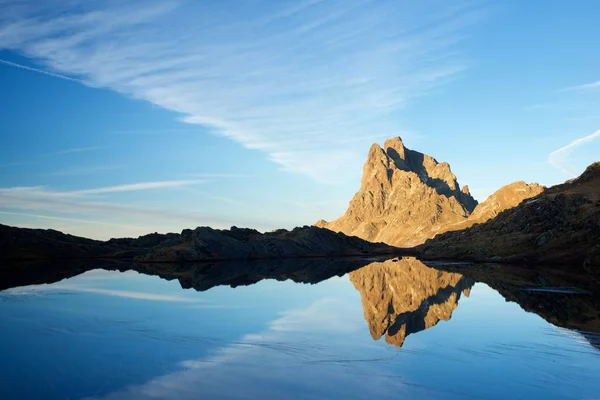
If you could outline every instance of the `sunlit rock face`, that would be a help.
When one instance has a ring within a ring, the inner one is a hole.
[[[449,320],[462,294],[467,296],[474,281],[460,274],[441,271],[428,267],[415,258],[404,258],[372,263],[349,274],[351,282],[360,293],[364,312],[364,316],[373,339],[377,340],[384,336],[386,342],[400,348],[408,335],[433,327],[441,320]]]
[[[422,243],[426,239],[433,237],[442,227],[459,222],[467,218],[477,205],[477,201],[470,195],[467,188],[461,189],[447,162],[439,163],[432,157],[406,148],[400,138],[396,137],[385,141],[383,148],[376,144],[371,147],[364,167],[360,188],[351,201],[345,215],[331,222],[319,221],[316,225],[372,241],[378,241],[398,246],[410,246]]]
[[[477,202],[471,195],[467,186],[461,188],[448,163],[438,161],[433,157],[407,148],[399,137],[386,140],[382,148],[377,143],[371,146],[363,171],[360,189],[353,197],[345,214],[336,220],[329,222],[323,220],[317,221],[316,226],[359,237],[368,241],[381,242],[400,247],[409,247],[418,245],[440,233],[467,228],[476,223],[482,223],[495,216],[503,210],[517,206],[520,202],[541,193],[544,189],[541,185],[518,182],[503,187],[478,206]]]
[[[441,229],[438,233],[460,230],[468,228],[476,224],[484,223],[494,218],[503,211],[516,207],[524,201],[530,199],[543,193],[546,188],[536,183],[529,184],[523,181],[518,181],[502,187],[492,194],[483,202],[479,204],[467,219],[445,227]]]

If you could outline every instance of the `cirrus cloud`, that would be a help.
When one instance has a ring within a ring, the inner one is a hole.
[[[428,94],[466,68],[457,46],[465,37],[465,28],[481,18],[483,10],[479,1],[448,2],[444,1],[348,0],[285,2],[169,2],[141,1],[130,7],[119,1],[97,2],[76,1],[51,3],[24,0],[14,7],[4,6],[11,11],[0,17],[0,48],[17,52],[35,61],[35,68],[5,61],[5,65],[112,90],[178,113],[184,122],[202,125],[251,149],[260,151],[285,170],[310,176],[319,181],[334,182],[348,172],[348,166],[359,166],[373,135],[379,140],[399,134],[398,113],[406,104]]]
[[[576,171],[569,165],[569,157],[574,150],[582,146],[587,143],[594,141],[596,139],[600,138],[600,129],[592,134],[579,138],[560,148],[552,152],[548,157],[548,162],[555,167],[570,175],[576,175]]]

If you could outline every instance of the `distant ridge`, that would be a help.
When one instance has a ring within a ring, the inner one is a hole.
[[[135,238],[123,238],[100,241],[73,236],[53,230],[33,229],[13,227],[0,224],[0,260],[4,260],[91,259],[113,259],[134,260],[138,262],[176,262],[268,259],[347,256],[367,256],[383,254],[398,254],[399,250],[381,243],[374,243],[321,228],[307,226],[295,228],[290,231],[283,229],[265,233],[261,233],[253,229],[232,227],[228,230],[213,229],[209,227],[199,227],[193,230],[185,229],[179,234],[174,233],[164,234],[153,233]]]

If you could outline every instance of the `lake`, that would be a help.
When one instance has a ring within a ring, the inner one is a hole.
[[[600,398],[600,301],[597,278],[543,267],[426,263],[413,258],[386,260],[291,260],[195,265],[136,265],[96,262],[6,267],[1,274],[0,311],[1,399],[104,399],[323,398],[492,399],[596,399]]]

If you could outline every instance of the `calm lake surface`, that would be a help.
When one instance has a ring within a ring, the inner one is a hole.
[[[270,263],[183,267],[157,266],[129,268],[121,265],[114,271],[93,267],[61,267],[61,273],[46,278],[56,283],[23,286],[23,275],[13,280],[20,285],[0,291],[0,398],[5,399],[134,399],[290,398],[523,399],[600,399],[600,360],[597,297],[593,290],[560,284],[542,274],[504,273],[503,267],[481,267],[480,275],[461,274],[479,266],[453,266],[451,271],[439,270],[412,258],[348,265],[318,261],[298,265]],[[334,277],[323,274],[324,267],[333,271]],[[484,276],[488,283],[476,281]]]

